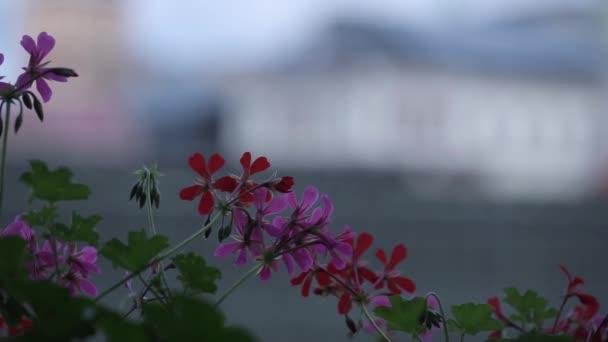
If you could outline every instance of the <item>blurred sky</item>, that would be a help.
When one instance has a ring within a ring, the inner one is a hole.
[[[308,39],[312,39],[324,25],[337,15],[363,16],[385,22],[395,22],[419,29],[432,31],[439,30],[475,28],[501,18],[528,12],[532,13],[557,8],[567,11],[586,10],[598,6],[599,1],[587,0],[539,0],[535,1],[519,0],[390,0],[364,1],[338,0],[242,1],[188,1],[132,0],[124,2],[129,30],[130,44],[138,47],[139,54],[143,61],[173,69],[177,66],[186,70],[193,64],[208,63],[214,65],[234,62],[243,63],[265,63],[291,51]]]

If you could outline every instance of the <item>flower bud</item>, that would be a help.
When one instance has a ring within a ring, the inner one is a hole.
[[[289,176],[285,176],[283,177],[279,177],[272,180],[265,184],[268,188],[274,191],[282,193],[287,193],[291,191],[291,189],[295,183],[293,177]]]

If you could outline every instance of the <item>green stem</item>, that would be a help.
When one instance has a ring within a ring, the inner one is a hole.
[[[381,330],[368,310],[365,304],[362,303],[360,306],[364,314],[368,320],[372,325],[380,336],[386,341],[388,342],[392,342],[390,338]]]
[[[462,333],[460,338],[460,342],[463,342],[464,340],[465,333]]]
[[[252,276],[260,271],[264,265],[262,264],[264,263],[259,263],[253,267],[248,271],[229,288],[216,303],[216,306],[218,306],[233,292],[241,285]]]
[[[447,324],[447,316],[446,316],[442,305],[440,299],[436,293],[432,292],[429,292],[425,297],[425,299],[429,299],[427,298],[431,296],[435,298],[439,306],[440,311],[443,321],[443,328],[446,342],[449,342],[449,336]]]
[[[152,204],[151,200],[152,188],[151,174],[148,171],[147,180],[147,185],[146,204],[146,208],[148,219],[150,229],[152,236],[157,235],[154,219]],[[159,261],[160,274],[162,283],[167,292],[167,296],[171,298],[171,292],[167,282],[166,277],[165,271],[163,265],[161,261]]]
[[[6,163],[7,147],[8,137],[10,129],[10,105],[11,103],[9,99],[6,103],[6,112],[4,124],[4,130],[2,140],[3,138],[2,150],[2,154],[0,164],[0,215],[2,211],[3,200],[4,194],[4,187],[5,169]],[[0,107],[0,116],[1,114],[1,105]]]
[[[155,263],[159,262],[168,258],[177,252],[198,237],[203,234],[210,229],[221,215],[222,214],[218,214],[206,225],[174,247],[165,253],[156,258],[147,264],[136,271],[130,274],[100,294],[95,300],[96,303],[123,285],[128,281],[137,276]]]
[[[139,279],[149,291],[153,294],[155,298],[159,300],[162,305],[166,305],[165,301],[163,299],[167,300],[166,299],[166,297],[164,297],[155,290],[153,285],[152,284],[148,284],[143,277],[142,277],[140,273],[138,276]]]

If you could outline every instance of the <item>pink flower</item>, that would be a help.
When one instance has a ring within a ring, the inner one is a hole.
[[[43,62],[44,59],[54,47],[55,43],[54,38],[45,32],[41,32],[37,38],[37,43],[31,36],[24,35],[21,42],[22,47],[30,54],[28,66],[24,68],[25,72],[18,77],[16,85],[16,89],[23,90],[29,89],[35,79],[36,87],[44,102],[48,102],[52,95],[52,91],[46,81],[47,80],[62,82],[66,82],[68,77],[73,77],[78,75],[70,69],[62,68],[48,68],[44,67],[50,62]]]

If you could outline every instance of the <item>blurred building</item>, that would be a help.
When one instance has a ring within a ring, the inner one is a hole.
[[[11,57],[23,65],[27,64],[27,57],[19,45],[21,34],[27,34],[35,37],[40,32],[46,31],[55,38],[56,43],[46,60],[51,61],[53,66],[72,67],[81,76],[63,84],[56,83],[50,84],[54,92],[53,98],[45,107],[45,121],[42,125],[31,115],[26,115],[25,123],[12,146],[18,153],[18,159],[60,156],[63,163],[81,162],[106,165],[123,162],[142,152],[147,143],[145,126],[134,121],[135,117],[129,113],[126,104],[131,94],[125,86],[133,60],[124,38],[125,24],[124,15],[119,1],[94,1],[60,0],[54,1],[28,0],[12,5],[19,8],[18,15],[22,16],[18,26],[11,27],[12,35],[10,45],[16,49],[11,50]]]
[[[236,154],[243,150],[265,151],[275,163],[302,168],[340,168],[401,169],[409,175],[425,174],[429,184],[462,182],[466,191],[477,191],[483,196],[530,198],[577,198],[586,194],[597,184],[596,172],[602,158],[599,148],[606,145],[603,97],[605,92],[603,66],[605,54],[599,35],[601,29],[599,17],[588,11],[583,13],[557,11],[512,18],[475,31],[422,33],[402,27],[393,27],[361,20],[337,21],[318,41],[301,54],[277,68],[226,77],[224,89],[233,109],[223,122],[223,143]],[[414,177],[414,186],[424,187],[426,177]]]

